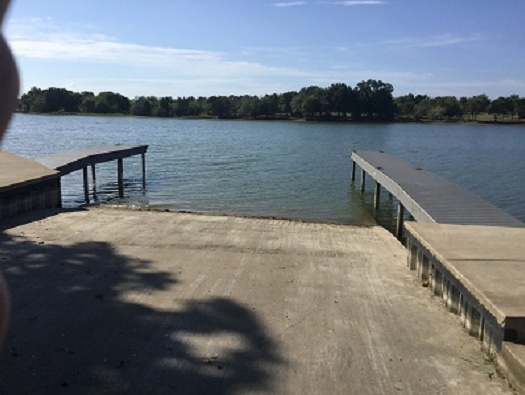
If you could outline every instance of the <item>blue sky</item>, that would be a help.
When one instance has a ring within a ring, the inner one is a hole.
[[[411,93],[415,94],[468,96],[484,93],[493,98],[515,94],[525,97],[525,0],[383,0],[338,1],[236,0],[15,0],[11,8],[5,32],[17,57],[22,76],[22,92],[33,87],[63,87],[76,91],[115,91],[130,97],[142,95],[163,96],[199,96],[279,93],[313,85],[325,87],[335,82],[344,82],[352,86],[362,80],[372,78],[393,84],[395,96]]]

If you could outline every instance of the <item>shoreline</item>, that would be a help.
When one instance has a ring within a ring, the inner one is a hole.
[[[438,119],[434,120],[422,119],[412,119],[400,118],[389,120],[367,119],[348,119],[333,117],[298,118],[289,116],[275,117],[262,117],[254,118],[232,117],[204,116],[161,117],[149,116],[142,116],[120,113],[74,113],[64,112],[42,113],[16,112],[15,115],[20,114],[38,116],[64,116],[93,117],[122,118],[151,119],[178,120],[199,120],[222,121],[248,121],[267,122],[278,121],[304,123],[323,123],[372,124],[389,124],[397,123],[401,124],[405,123],[414,124],[461,124],[484,125],[497,125],[506,126],[513,125],[520,126],[525,125],[525,120],[521,119],[515,120],[502,120],[498,121],[490,120],[458,120]]]
[[[368,224],[359,224],[338,222],[334,222],[326,220],[302,219],[282,216],[262,215],[256,215],[237,213],[218,212],[212,211],[179,209],[156,207],[149,207],[137,205],[130,205],[103,203],[93,204],[88,206],[84,205],[79,207],[91,207],[103,209],[105,208],[119,210],[139,211],[150,212],[164,212],[186,214],[202,216],[225,217],[252,219],[263,219],[281,221],[285,221],[293,223],[306,223],[328,225],[345,226],[363,228],[368,228],[376,226],[384,227],[376,222]]]

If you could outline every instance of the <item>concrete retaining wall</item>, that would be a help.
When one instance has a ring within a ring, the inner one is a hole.
[[[408,254],[407,263],[409,269],[415,271],[423,286],[427,286],[435,296],[442,299],[448,310],[458,316],[463,326],[469,334],[479,340],[484,351],[491,357],[495,358],[499,365],[505,369],[514,384],[521,389],[525,389],[525,319],[521,317],[507,317],[502,321],[495,317],[486,306],[482,304],[477,296],[473,294],[457,275],[451,272],[446,262],[442,262],[438,252],[429,250],[410,230],[406,228]]]
[[[0,191],[0,219],[21,213],[40,209],[61,207],[61,192],[60,177],[58,176],[54,178],[41,181],[36,181],[28,185],[12,188],[6,191]]]

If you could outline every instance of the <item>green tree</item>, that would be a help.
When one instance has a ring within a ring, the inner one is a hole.
[[[506,100],[507,113],[510,113],[511,117],[512,120],[516,114],[517,116],[519,109],[519,100],[520,100],[519,96],[514,94],[514,95],[509,96]]]
[[[414,95],[411,92],[410,94],[398,97],[393,100],[396,106],[398,115],[402,117],[409,118],[415,118],[415,112],[416,100]]]
[[[460,104],[456,97],[452,96],[447,96],[443,97],[438,97],[434,99],[434,106],[440,108],[440,115],[435,117],[439,119],[446,118],[450,119],[461,118],[462,112]]]
[[[266,95],[259,100],[258,107],[258,115],[268,117],[274,116],[278,112],[279,102],[278,96],[275,94],[271,95]]]
[[[425,98],[416,103],[416,104],[414,108],[414,116],[416,120],[419,120],[428,119],[432,118],[433,114],[432,112],[433,104],[431,99],[427,97],[425,97]]]
[[[93,113],[95,112],[96,104],[95,96],[93,92],[82,92],[82,100],[79,106],[79,108],[80,112],[85,113]]]
[[[67,90],[63,88],[53,88],[55,87],[42,91],[44,98],[44,107],[42,112],[48,113],[53,112],[79,112],[78,107],[80,103],[81,98],[80,94]]]
[[[347,113],[351,112],[354,98],[354,91],[344,83],[335,83],[330,86],[327,91],[327,99],[328,111],[331,112],[336,113],[340,116],[346,117]]]
[[[313,94],[309,94],[303,99],[302,108],[303,112],[308,119],[322,113],[323,109],[323,104],[321,98],[317,95]]]
[[[205,112],[206,100],[206,98],[202,97],[198,97],[200,98],[190,98],[190,100],[188,106],[187,115],[190,116],[199,116]]]
[[[518,102],[518,110],[517,112],[518,118],[522,119],[525,118],[525,98],[520,98]]]
[[[286,92],[279,95],[278,100],[278,112],[282,114],[289,115],[291,115],[292,111],[291,101],[296,94],[297,96],[297,92],[293,91],[289,91],[291,92]]]
[[[153,115],[157,117],[172,117],[174,113],[172,104],[173,102],[173,98],[171,97],[162,97],[158,102],[158,106],[155,113]]]
[[[303,117],[303,103],[304,97],[303,93],[297,93],[292,99],[290,103],[290,107],[292,115],[299,117]]]
[[[507,114],[508,108],[506,98],[501,96],[496,99],[492,101],[489,107],[489,113],[494,115],[494,119],[498,121],[498,116],[501,120]]]
[[[252,96],[246,95],[241,98],[240,102],[239,115],[240,117],[255,119],[259,114],[259,98],[256,96]]]
[[[114,114],[119,113],[126,114],[130,112],[130,102],[128,98],[120,94],[109,91],[101,92],[95,97],[96,106],[95,104],[95,112],[99,113],[103,113]]]
[[[219,118],[228,118],[232,116],[232,106],[231,102],[229,98],[224,96],[213,96],[208,98],[207,102],[208,110],[209,115],[215,116]]]
[[[36,87],[32,87],[29,91],[21,96],[19,103],[20,111],[22,112],[31,113],[29,112],[39,113],[44,112],[45,108],[45,99],[44,92],[40,89]]]
[[[393,87],[390,83],[385,83],[380,80],[370,80],[359,82],[354,90],[356,94],[356,100],[357,104],[355,108],[357,113],[353,115],[358,118],[365,116],[370,119],[391,120],[395,117],[395,106],[393,96]]]
[[[151,116],[152,114],[152,105],[149,99],[143,96],[136,98],[132,101],[130,111],[132,115],[139,116]]]
[[[477,119],[477,115],[481,113],[487,113],[490,105],[490,101],[486,94],[477,95],[477,96],[469,97],[467,103],[468,109],[471,115],[471,119]]]

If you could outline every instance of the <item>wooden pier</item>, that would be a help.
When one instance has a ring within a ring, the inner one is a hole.
[[[398,209],[396,235],[399,239],[402,235],[404,212],[408,211],[416,221],[433,223],[475,225],[514,227],[524,227],[525,224],[492,204],[461,187],[434,174],[380,151],[352,151],[351,155],[352,163],[352,181],[356,180],[356,164],[361,168],[361,178],[360,187],[363,192],[365,188],[367,175],[375,181],[374,200],[374,207],[379,208],[381,187],[385,189],[399,201]]]
[[[149,145],[128,146],[130,145],[114,145],[108,146],[93,147],[81,150],[70,151],[59,153],[36,159],[37,162],[51,169],[58,171],[61,177],[73,172],[83,170],[83,175],[84,195],[86,203],[89,203],[89,190],[88,167],[91,168],[93,187],[96,191],[96,170],[95,165],[101,163],[117,160],[117,175],[119,195],[120,199],[124,196],[123,177],[123,159],[129,157],[137,155],[141,155],[142,161],[142,178],[143,188],[145,188],[146,178],[146,168],[145,155]]]

